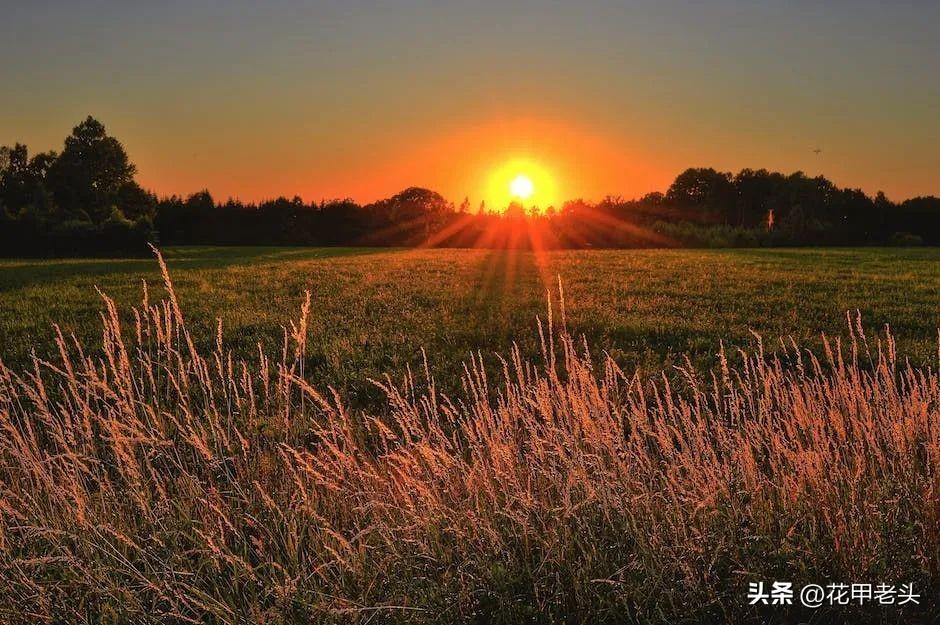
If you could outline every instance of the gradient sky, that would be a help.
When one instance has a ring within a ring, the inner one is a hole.
[[[665,188],[678,171],[693,165],[736,171],[743,167],[823,173],[841,185],[884,191],[895,200],[940,191],[940,4],[934,1],[882,2],[830,0],[826,2],[739,0],[659,2],[418,2],[76,1],[4,3],[0,25],[0,144],[25,141],[33,150],[60,149],[63,137],[86,115],[94,114],[124,143],[139,169],[139,182],[160,194],[186,194],[206,187],[220,200],[232,195],[247,201],[297,193],[309,201],[344,196],[367,202],[415,184],[435,188],[453,200],[498,201],[498,172],[512,162],[530,163],[555,184],[546,201],[617,194],[630,197]]]

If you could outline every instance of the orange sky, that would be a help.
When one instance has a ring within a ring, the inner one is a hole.
[[[310,201],[350,196],[361,203],[379,199],[410,186],[427,186],[458,204],[466,197],[475,209],[483,200],[489,208],[505,206],[510,201],[509,182],[517,173],[530,176],[535,183],[535,193],[526,205],[560,207],[565,200],[577,198],[598,199],[611,192],[630,197],[665,188],[676,174],[675,167],[658,161],[655,154],[622,138],[603,136],[602,130],[533,116],[495,117],[484,121],[456,123],[413,133],[390,130],[368,142],[356,142],[332,154],[320,155],[304,140],[281,143],[275,135],[266,146],[257,138],[237,133],[236,138],[222,135],[212,145],[183,156],[192,163],[187,169],[159,157],[161,139],[157,134],[143,141],[155,152],[132,150],[139,165],[141,184],[162,191],[208,188],[222,199],[224,192],[250,201],[278,194],[297,194]],[[244,158],[244,149],[256,150],[263,164]],[[297,129],[295,136],[303,137],[304,129]]]
[[[532,177],[536,191],[527,204],[560,207],[565,200],[580,197],[595,197],[618,188],[632,195],[665,186],[675,173],[650,160],[647,155],[622,143],[615,146],[587,128],[532,118],[517,118],[473,124],[447,130],[438,136],[423,137],[408,145],[392,145],[371,155],[374,160],[364,168],[325,170],[307,175],[299,194],[316,198],[318,193],[330,197],[352,192],[361,201],[377,199],[410,185],[428,186],[458,203],[467,196],[475,209],[481,200],[489,207],[505,207],[510,200],[509,182],[517,173]]]
[[[504,203],[507,180],[519,163],[536,172],[535,204],[555,204],[577,197],[595,201],[610,193],[630,198],[664,189],[683,168],[704,166],[734,172],[746,167],[826,176],[841,186],[884,191],[894,200],[940,192],[940,40],[935,33],[940,7],[936,2],[885,3],[876,1],[788,2],[638,0],[630,3],[584,0],[575,4],[522,0],[463,3],[399,0],[393,3],[214,0],[192,3],[51,0],[11,4],[0,21],[0,57],[18,61],[0,64],[0,83],[9,86],[0,102],[0,146],[24,141],[33,150],[61,149],[64,136],[89,113],[125,143],[144,186],[164,196],[209,189],[216,198],[251,201],[298,194],[308,201],[347,197],[363,203],[389,196],[409,186],[428,186],[454,201]]]

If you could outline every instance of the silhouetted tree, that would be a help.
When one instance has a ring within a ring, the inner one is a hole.
[[[45,152],[29,158],[27,147],[21,144],[0,148],[0,250],[7,255],[85,255],[146,253],[146,242],[155,239],[152,222],[157,199],[133,181],[134,168],[119,142],[107,136],[102,125],[89,117],[66,140],[63,153]]]
[[[444,220],[446,213],[455,211],[453,205],[436,192],[421,187],[411,187],[389,198],[364,207],[371,217],[373,231],[380,234],[379,239],[371,239],[376,243],[387,240],[394,235],[397,244],[416,244],[428,238]]]
[[[29,210],[38,217],[47,218],[54,218],[55,207],[46,188],[45,181],[49,169],[56,157],[54,152],[41,153],[29,159],[27,146],[17,143],[12,148],[4,146],[0,150],[0,202],[14,211]]]
[[[70,217],[87,215],[93,223],[98,223],[110,217],[112,207],[118,206],[120,195],[125,186],[134,184],[133,179],[136,169],[130,161],[122,144],[116,139],[107,135],[104,125],[91,116],[74,128],[71,135],[66,138],[64,150],[49,168],[47,179],[49,187],[59,207]]]
[[[824,177],[746,169],[734,175],[709,168],[691,168],[679,174],[665,193],[651,193],[633,201],[610,195],[595,203],[578,198],[538,214],[515,202],[502,213],[488,213],[483,201],[472,215],[468,197],[457,208],[436,192],[416,186],[363,207],[347,198],[306,204],[300,197],[280,197],[255,204],[230,199],[219,205],[208,191],[159,199],[134,182],[135,169],[121,143],[107,134],[102,123],[90,117],[74,128],[61,154],[50,152],[31,155],[24,144],[0,148],[0,253],[8,255],[120,254],[147,252],[145,243],[159,237],[162,244],[279,245],[413,245],[523,247],[533,244],[532,233],[537,234],[541,247],[640,247],[656,245],[724,246],[805,245],[940,244],[940,198],[920,197],[896,204],[879,192],[873,199],[858,189],[840,188]]]
[[[736,198],[736,192],[730,173],[719,172],[711,168],[690,168],[680,174],[666,192],[666,200],[682,208],[695,208],[701,210],[706,221],[722,220],[729,224],[733,219],[732,214]]]

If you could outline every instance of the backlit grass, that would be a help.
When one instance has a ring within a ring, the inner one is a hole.
[[[538,355],[528,360],[519,349],[506,349],[494,368],[477,358],[466,362],[455,393],[445,393],[427,365],[402,380],[373,380],[381,396],[372,409],[358,410],[305,369],[317,307],[301,294],[299,320],[287,324],[279,357],[243,361],[230,351],[224,327],[215,334],[214,347],[201,348],[185,327],[190,314],[168,288],[169,300],[150,293],[125,324],[108,298],[99,328],[101,357],[87,356],[80,344],[58,337],[58,357],[20,370],[0,367],[0,617],[35,621],[264,623],[351,622],[766,622],[785,613],[748,607],[743,597],[749,580],[906,582],[923,591],[921,608],[824,610],[787,619],[924,622],[934,616],[940,547],[940,379],[935,369],[902,362],[891,334],[866,336],[861,318],[850,318],[842,341],[826,340],[817,357],[790,341],[771,355],[757,338],[749,353],[719,351],[714,369],[700,371],[687,359],[675,372],[683,385],[623,368],[569,331],[571,320],[561,292],[530,328]]]

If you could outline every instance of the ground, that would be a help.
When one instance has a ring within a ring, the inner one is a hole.
[[[43,359],[52,352],[53,321],[95,350],[103,303],[95,288],[113,295],[129,324],[147,281],[151,303],[164,295],[156,260],[0,261],[0,354],[11,369],[0,368],[0,622],[26,613],[51,622],[349,622],[736,622],[936,622],[940,529],[936,289],[938,250],[567,251],[547,254],[478,250],[178,248],[165,251],[187,324],[206,349],[200,357],[163,324],[147,324],[145,347],[128,353],[110,339],[102,363],[70,357],[69,366],[28,367],[30,349]],[[747,605],[749,583],[911,583],[923,600],[922,606],[833,605],[807,610]],[[821,353],[819,334],[848,336],[846,312],[858,309],[871,338],[889,321],[911,368],[891,357],[848,364]],[[582,356],[568,334],[555,343],[559,366],[538,367],[518,359],[502,370],[493,354],[514,344],[538,360],[536,317],[546,320],[548,292],[559,323],[558,278],[563,282],[569,327],[593,352]],[[283,368],[258,365],[258,344],[279,362],[281,336],[301,309],[305,289],[311,292],[309,343],[302,371],[291,350]],[[805,358],[739,360],[732,348],[756,343],[755,331],[770,350],[788,335],[821,355],[818,370]],[[395,385],[384,399],[368,379],[421,369],[423,347],[440,393]],[[603,352],[651,377],[645,385],[602,373],[594,366]],[[227,327],[223,341],[249,363],[229,368],[215,358],[216,317]],[[673,364],[713,365],[723,344],[731,362],[715,378],[681,373]],[[462,387],[458,373],[472,351],[491,364]],[[655,375],[670,375],[670,392]]]
[[[621,364],[654,373],[675,363],[687,352],[700,366],[712,362],[722,340],[727,347],[753,343],[752,331],[760,333],[769,346],[786,335],[816,347],[820,333],[845,335],[847,311],[860,310],[868,331],[880,331],[887,322],[899,339],[899,350],[919,365],[936,359],[936,306],[940,276],[940,249],[648,250],[557,251],[537,256],[529,252],[433,249],[422,250],[185,247],[164,250],[188,323],[206,345],[214,341],[217,318],[222,320],[227,341],[247,357],[255,355],[257,342],[276,354],[285,326],[297,316],[305,288],[312,292],[308,373],[323,385],[337,386],[352,403],[366,404],[378,396],[367,380],[387,373],[396,376],[421,363],[421,348],[425,349],[435,375],[448,381],[472,351],[505,351],[516,341],[529,353],[537,353],[536,316],[546,316],[546,292],[563,279],[570,328],[587,336],[593,349],[609,351]],[[23,365],[34,348],[41,357],[50,355],[54,321],[92,346],[101,332],[97,316],[103,305],[95,287],[115,298],[124,312],[140,301],[144,279],[150,285],[152,299],[163,295],[157,264],[152,258],[107,260],[0,260],[0,355],[7,364]]]

